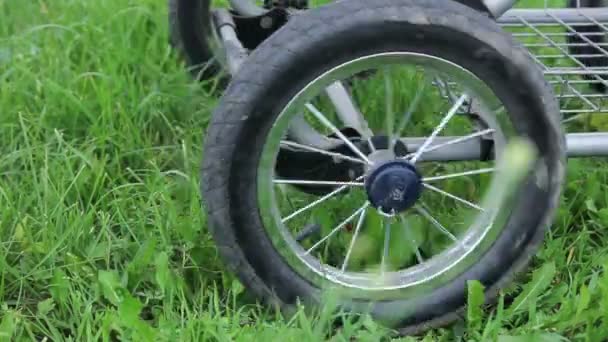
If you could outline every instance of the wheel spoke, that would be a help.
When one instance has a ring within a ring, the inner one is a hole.
[[[282,179],[276,179],[272,181],[276,184],[304,185],[323,186],[360,186],[361,188],[365,184],[361,182],[347,182],[329,181],[307,180]]]
[[[372,153],[376,151],[376,149],[373,142],[371,138],[369,139],[367,139],[368,146],[370,149],[370,150]]]
[[[416,241],[412,235],[410,229],[410,227],[405,218],[401,215],[400,214],[399,218],[402,223],[402,226],[404,230],[404,233],[409,241],[409,242],[415,253],[418,262],[421,264],[425,261],[421,254]]]
[[[350,257],[355,243],[358,236],[360,230],[363,224],[366,214],[367,210],[363,210],[360,215],[352,238],[344,260],[341,269],[341,273],[345,272]]]
[[[422,154],[433,141],[438,134],[439,134],[462,105],[468,98],[467,94],[463,94],[456,102],[449,111],[432,133],[425,141],[422,145],[416,152],[412,158],[411,161],[412,164],[415,164]]]
[[[292,119],[287,131],[287,135],[290,141],[296,142],[303,145],[312,147],[323,150],[330,150],[339,146],[343,143],[338,139],[326,136],[311,126],[306,120],[303,114],[298,114]]]
[[[466,176],[481,174],[490,173],[495,171],[497,169],[493,168],[484,168],[482,169],[466,171],[458,173],[449,174],[431,177],[428,177],[422,178],[423,183],[424,182],[430,182],[440,180],[449,179]]]
[[[396,130],[396,135],[400,135],[403,130],[407,125],[411,117],[418,107],[427,84],[426,82],[423,82],[421,86],[418,89],[403,118],[403,119],[398,126]]]
[[[465,142],[472,139],[488,134],[492,133],[496,130],[492,129],[487,129],[482,131],[476,132],[466,136],[462,136],[448,141],[446,142],[431,146],[425,149],[424,153],[432,152],[445,147],[456,144]],[[401,157],[404,159],[408,159],[413,157],[417,153],[413,152]],[[418,148],[417,152],[421,150]]]
[[[371,162],[363,152],[359,149],[341,132],[317,109],[313,105],[309,103],[310,104],[306,104],[306,108],[324,125],[328,128],[342,140],[349,148],[363,160],[367,163],[371,165]]]
[[[473,133],[469,135],[456,138],[440,144],[434,145],[425,149],[424,152],[429,152],[437,150],[441,148],[460,143],[482,136],[488,134],[495,132],[495,129],[488,129]],[[403,158],[408,158],[414,156],[416,153],[410,153]],[[420,148],[417,150],[420,151]]]
[[[284,224],[285,223],[293,218],[325,201],[335,195],[350,187],[346,185],[343,185],[331,192],[316,200],[304,207],[281,219]],[[356,181],[361,180],[365,176],[361,176],[354,180]]]
[[[388,219],[384,219],[383,222],[384,222],[385,234],[384,244],[382,257],[381,262],[381,273],[384,274],[386,270],[386,263],[388,259],[389,255],[390,236],[391,230],[391,225]]]
[[[330,100],[334,106],[338,115],[342,120],[345,125],[353,128],[362,135],[362,137],[367,138],[371,137],[373,134],[369,128],[366,121],[357,107],[349,92],[342,82],[338,81],[333,83],[325,89]]]
[[[436,228],[441,232],[447,236],[453,241],[459,243],[459,240],[448,230],[436,219],[422,206],[416,206],[413,208],[425,218],[432,223],[432,225]]]
[[[336,158],[350,161],[363,164],[367,164],[365,161],[342,154],[321,149],[305,145],[304,145],[289,141],[281,141],[281,145],[300,149],[318,153]]]
[[[355,217],[363,211],[366,210],[369,205],[369,202],[366,202],[362,207],[357,210],[350,216],[333,229],[332,230],[329,234],[324,237],[305,252],[305,254],[309,254],[311,252],[331,237],[336,233],[343,227],[348,223]]]
[[[454,195],[438,188],[426,183],[421,184],[426,188],[433,191],[437,192],[443,195],[451,198],[462,203],[467,205],[480,211],[484,211],[484,209],[473,203]]]
[[[386,113],[385,114],[386,134],[389,140],[388,142],[389,144],[388,146],[389,150],[392,150],[394,145],[394,94],[392,80],[388,67],[383,70],[384,75],[385,91],[385,109]]]

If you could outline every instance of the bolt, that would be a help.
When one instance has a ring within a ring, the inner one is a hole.
[[[267,16],[260,19],[260,26],[264,29],[271,29],[273,25],[273,18]]]

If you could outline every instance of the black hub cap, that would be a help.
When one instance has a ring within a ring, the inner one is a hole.
[[[417,200],[419,199],[423,189],[420,175],[414,166],[405,160],[391,160],[382,163],[370,171],[365,181],[365,187],[370,203],[375,207],[387,214],[392,214],[402,212],[414,205]]]

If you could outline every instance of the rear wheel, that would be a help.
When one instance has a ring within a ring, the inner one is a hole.
[[[192,76],[199,80],[208,80],[219,75],[229,78],[225,53],[214,19],[213,11],[218,8],[213,6],[213,0],[168,0],[168,11],[170,42],[173,47],[178,50],[184,59]],[[248,49],[252,50],[287,21],[289,15],[293,10],[300,11],[324,5],[332,0],[241,0],[241,9],[256,14],[248,16],[238,15],[239,9],[231,10],[237,25],[236,29],[240,39]],[[487,9],[480,0],[456,0],[483,13],[487,13]],[[282,5],[277,7],[277,3]]]
[[[205,142],[202,192],[207,206],[210,228],[224,260],[250,290],[263,299],[290,307],[299,299],[321,306],[324,289],[337,289],[341,308],[354,312],[369,312],[376,318],[407,333],[455,320],[466,301],[466,280],[481,280],[490,300],[515,272],[522,269],[536,251],[557,205],[564,172],[565,150],[556,100],[530,55],[490,19],[460,4],[443,1],[381,0],[348,0],[312,10],[291,21],[254,51],[230,84],[214,114]],[[325,145],[309,146],[292,137],[289,127],[303,120],[325,138]],[[529,141],[535,152],[527,170],[508,153],[510,144],[521,139]],[[468,160],[471,151],[465,147],[473,148],[477,161]],[[369,76],[352,80],[362,72]],[[351,79],[350,87],[340,86]]]
[[[184,58],[189,70],[193,76],[200,80],[205,80],[217,76],[223,69],[224,64],[223,60],[221,44],[212,19],[212,15],[210,9],[210,0],[168,0],[170,42]]]
[[[168,0],[169,25],[170,41],[173,47],[177,49],[183,57],[192,75],[198,80],[207,80],[219,75],[229,77],[225,53],[214,18],[214,11],[220,8],[210,0]],[[287,3],[290,7],[275,6],[273,1],[247,0],[242,0],[240,4],[245,4],[245,9],[257,14],[248,16],[240,14],[235,8],[229,10],[236,25],[236,32],[246,49],[252,50],[287,21],[290,9],[303,9],[308,1],[299,0]],[[312,6],[328,1],[324,0],[316,1],[312,0]],[[255,10],[251,10],[252,5]]]

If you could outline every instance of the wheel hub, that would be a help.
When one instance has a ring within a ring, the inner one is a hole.
[[[365,188],[370,204],[388,215],[402,212],[414,205],[421,195],[423,187],[421,177],[414,165],[404,160],[394,159],[382,163],[368,172],[365,181]]]

